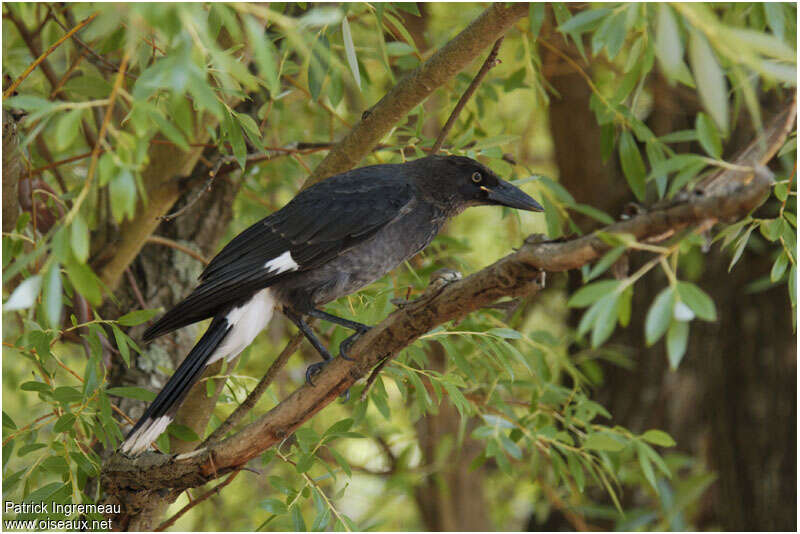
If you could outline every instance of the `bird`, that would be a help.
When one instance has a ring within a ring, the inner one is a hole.
[[[371,284],[426,247],[449,219],[472,206],[492,205],[530,211],[543,211],[541,204],[473,158],[454,155],[433,155],[402,163],[365,166],[332,176],[301,191],[288,204],[238,234],[209,262],[199,277],[199,286],[146,330],[142,337],[146,341],[211,317],[210,325],[122,442],[119,450],[128,455],[141,454],[168,427],[182,401],[207,366],[225,357],[228,361],[243,351],[269,322],[276,308],[293,322],[323,359],[307,367],[306,381],[313,386],[313,378],[333,357],[306,322],[310,316],[355,331],[339,345],[339,355],[346,359],[349,346],[371,327],[327,313],[320,307]]]

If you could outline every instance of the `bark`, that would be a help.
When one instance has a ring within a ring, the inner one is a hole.
[[[796,337],[792,335],[791,312],[784,286],[758,294],[744,294],[743,286],[770,271],[770,259],[746,252],[732,274],[727,272],[729,256],[715,248],[704,259],[705,267],[701,278],[695,282],[710,294],[716,304],[719,317],[717,323],[693,322],[686,356],[677,372],[669,372],[663,341],[647,349],[643,338],[645,311],[667,281],[659,275],[649,277],[636,284],[631,325],[614,335],[609,344],[625,351],[636,365],[631,369],[604,365],[604,382],[598,389],[597,400],[609,408],[616,422],[636,432],[661,427],[677,439],[678,449],[704,461],[709,469],[717,472],[718,480],[702,500],[695,527],[731,530],[796,530]],[[614,155],[608,163],[601,163],[598,128],[589,107],[590,91],[584,81],[571,74],[549,79],[562,98],[554,100],[550,108],[551,127],[561,183],[580,201],[616,215],[632,197],[618,193],[628,191]],[[696,106],[688,104],[664,84],[656,83],[655,111],[648,121],[657,135],[692,127]],[[715,178],[704,182],[707,191],[717,187]],[[571,287],[581,284],[576,275]]]
[[[438,413],[425,415],[416,424],[417,435],[426,471],[430,473],[416,490],[414,495],[426,530],[434,532],[451,531],[491,531],[488,514],[488,506],[484,495],[485,465],[471,471],[469,463],[483,451],[483,445],[469,436],[475,424],[469,424],[462,443],[456,442],[462,417],[450,402],[441,402]],[[446,368],[447,355],[441,344],[432,342],[427,351],[430,368],[443,373]],[[448,455],[439,454],[439,448],[448,443],[451,448]]]
[[[4,109],[2,115],[2,130],[3,134],[2,155],[2,232],[10,232],[14,230],[20,210],[18,198],[18,187],[19,181],[24,171],[24,164],[18,148],[18,137],[16,120]]]
[[[456,319],[507,296],[530,296],[538,292],[543,281],[543,270],[558,271],[573,269],[599,258],[609,247],[595,234],[565,242],[536,242],[529,240],[516,252],[462,280],[443,285],[433,285],[418,299],[402,307],[355,342],[350,353],[353,360],[336,359],[315,378],[315,386],[303,385],[272,410],[224,441],[186,454],[176,455],[145,454],[135,460],[115,454],[104,466],[102,481],[110,501],[122,504],[126,514],[137,514],[136,507],[156,493],[172,500],[184,489],[201,485],[226,473],[239,469],[266,449],[277,444],[342,393],[385,357],[392,357],[422,335],[438,325]],[[632,234],[639,240],[651,239],[695,225],[742,217],[761,204],[770,187],[770,179],[762,174],[751,175],[732,171],[722,171],[719,179],[726,187],[716,187],[713,194],[693,193],[673,203],[605,228],[606,233],[618,232]],[[795,110],[793,106],[770,124],[765,142],[767,150],[757,161],[769,160],[782,144],[787,132],[786,125],[794,122]]]

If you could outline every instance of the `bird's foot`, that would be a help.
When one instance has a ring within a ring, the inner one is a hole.
[[[339,356],[344,359],[348,361],[353,361],[354,359],[349,357],[348,354],[349,350],[352,345],[358,338],[371,329],[370,327],[366,327],[359,330],[341,342],[339,348]]]
[[[331,360],[324,360],[312,364],[307,367],[305,377],[306,381],[309,385],[313,386],[315,385],[313,381],[314,377],[320,373],[323,369]]]

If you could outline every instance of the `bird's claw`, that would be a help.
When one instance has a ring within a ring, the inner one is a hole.
[[[329,360],[324,360],[312,364],[307,367],[305,375],[306,381],[309,385],[314,386],[313,378],[322,371],[322,370],[329,362]]]
[[[349,357],[347,353],[354,342],[362,335],[367,332],[371,328],[364,328],[366,329],[360,330],[348,337],[340,343],[339,348],[339,356],[344,359],[348,361],[354,361],[354,359]]]

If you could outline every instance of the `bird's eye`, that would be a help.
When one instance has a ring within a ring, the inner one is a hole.
[[[476,183],[480,183],[482,179],[482,176],[480,172],[474,172],[472,175],[472,181]]]

